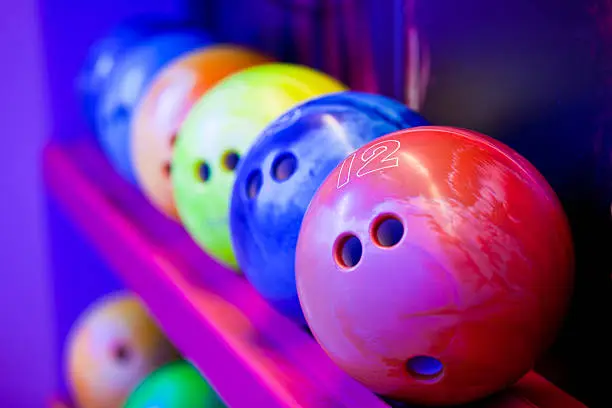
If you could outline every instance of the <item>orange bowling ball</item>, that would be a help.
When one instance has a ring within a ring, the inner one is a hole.
[[[80,408],[121,408],[126,399],[135,388],[146,376],[161,366],[178,359],[179,355],[151,318],[137,297],[125,293],[117,293],[98,300],[86,310],[74,325],[68,337],[65,368],[68,385],[75,403]]]
[[[253,51],[233,45],[220,45],[209,47],[189,54],[166,67],[157,77],[136,110],[132,133],[132,158],[136,171],[136,177],[144,193],[156,207],[173,219],[178,219],[173,196],[170,177],[172,150],[179,128],[191,107],[198,99],[218,82],[231,74],[253,66],[271,62],[270,58]]]

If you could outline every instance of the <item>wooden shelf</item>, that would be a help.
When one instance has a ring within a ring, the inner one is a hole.
[[[44,151],[44,176],[48,191],[84,235],[98,250],[129,288],[142,298],[174,344],[201,370],[230,407],[302,408],[335,407],[380,408],[390,406],[339,369],[325,354],[309,334],[275,311],[254,291],[245,279],[221,267],[199,250],[180,225],[167,219],[150,206],[135,188],[118,177],[96,145],[86,139],[66,145],[50,144]],[[508,408],[576,408],[585,406],[534,373],[530,373],[511,389],[488,400],[486,406]]]

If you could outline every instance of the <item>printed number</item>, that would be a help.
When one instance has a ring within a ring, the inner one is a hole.
[[[372,172],[380,170],[399,166],[399,159],[392,156],[400,149],[400,142],[396,140],[386,140],[373,145],[365,151],[363,153],[361,157],[362,161],[366,163],[356,172],[357,177],[361,177]],[[374,162],[375,159],[379,159],[378,161]],[[370,163],[374,163],[371,167]]]
[[[337,183],[337,189],[339,189],[346,185],[350,180],[350,176],[353,163],[354,159],[355,159],[356,153],[354,153],[349,156],[343,161],[341,166]]]
[[[401,146],[399,141],[395,140],[385,140],[371,146],[362,153],[360,159],[363,164],[357,171],[355,175],[360,178],[370,173],[388,168],[399,167],[399,159],[395,155]],[[349,183],[352,172],[352,168],[357,153],[355,152],[346,158],[342,163],[339,173],[337,184],[337,188],[340,189]]]

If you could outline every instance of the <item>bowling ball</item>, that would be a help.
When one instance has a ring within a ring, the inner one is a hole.
[[[120,407],[131,392],[149,373],[161,366],[178,359],[178,354],[159,329],[138,299],[130,294],[116,293],[99,300],[89,307],[77,321],[72,329],[68,339],[66,354],[66,371],[67,383],[77,406],[84,408],[113,408]]]
[[[249,68],[226,78],[207,93],[194,105],[180,131],[173,158],[172,181],[174,187],[176,206],[181,220],[191,235],[209,255],[230,268],[237,269],[229,234],[229,200],[237,166],[241,157],[264,128],[279,116],[302,101],[319,95],[345,90],[344,86],[327,75],[303,66],[278,63],[273,63]]]
[[[517,381],[552,342],[564,316],[573,283],[573,248],[567,221],[556,195],[535,168],[513,150],[490,138],[468,130],[440,127],[422,127],[395,132],[362,146],[337,166],[317,191],[304,218],[296,249],[296,276],[299,298],[312,333],[331,358],[344,370],[378,394],[415,404],[430,405],[460,404],[486,396]]]
[[[77,79],[77,91],[80,97],[84,113],[89,124],[93,127],[95,122],[95,114],[99,96],[106,86],[108,79],[121,57],[132,48],[149,37],[160,32],[170,23],[152,17],[129,20],[115,27],[107,34],[94,43],[89,50]]]
[[[364,144],[393,131],[428,124],[422,117],[397,101],[378,95],[347,91],[313,99],[292,109],[270,125],[257,140],[245,156],[237,173],[231,200],[230,215],[230,228],[233,246],[240,268],[259,293],[281,312],[301,323],[305,323],[297,295],[295,279],[295,250],[299,231],[304,214],[316,190],[335,167],[350,153]]]
[[[153,36],[132,49],[118,63],[108,81],[107,86],[100,97],[100,101],[96,121],[100,144],[119,173],[128,181],[135,182],[134,170],[130,155],[131,122],[135,108],[158,73],[168,64],[187,53],[204,47],[210,44],[208,36],[200,32],[191,30],[167,32]]]
[[[148,408],[152,407],[169,408],[224,408],[225,406],[212,388],[195,368],[186,361],[177,361],[160,368],[147,377],[128,398],[124,408]]]
[[[138,183],[152,203],[171,218],[178,219],[175,207],[170,178],[172,148],[179,128],[190,109],[197,99],[220,80],[233,73],[252,66],[270,62],[270,58],[253,51],[233,45],[220,45],[209,47],[189,54],[176,60],[164,68],[154,81],[134,113],[131,153]]]

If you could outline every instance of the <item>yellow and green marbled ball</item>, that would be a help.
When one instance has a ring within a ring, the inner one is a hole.
[[[193,106],[182,126],[177,139],[172,162],[172,181],[178,214],[186,229],[203,250],[218,261],[234,270],[238,268],[231,244],[229,225],[229,202],[237,166],[241,155],[245,154],[251,145],[268,124],[291,108],[304,101],[322,95],[346,90],[346,87],[328,75],[304,66],[280,63],[273,63],[249,68],[226,78],[207,93]]]

